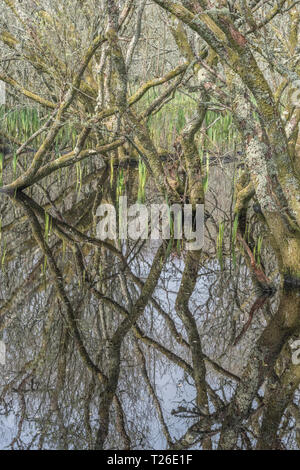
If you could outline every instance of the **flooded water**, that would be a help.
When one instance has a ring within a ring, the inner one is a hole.
[[[297,301],[298,291],[280,287],[276,257],[260,225],[252,221],[248,236],[261,241],[259,249],[256,242],[256,261],[272,284],[273,292],[260,292],[242,250],[232,239],[234,219],[232,185],[235,169],[232,163],[211,170],[211,184],[206,196],[208,213],[203,250],[196,260],[177,243],[172,247],[141,241],[117,244],[120,255],[94,242],[93,208],[97,187],[84,180],[79,191],[62,202],[64,218],[57,213],[55,200],[49,209],[54,219],[47,233],[42,233],[56,261],[56,279],[51,256],[45,257],[33,236],[27,221],[16,206],[13,215],[2,202],[2,261],[0,292],[0,316],[1,340],[6,348],[5,359],[0,367],[0,449],[186,449],[217,448],[227,432],[237,432],[236,449],[260,448],[275,431],[275,448],[297,449],[300,445],[299,366],[291,363],[292,343],[297,340],[282,318],[286,305]],[[78,240],[78,233],[71,234],[78,242],[75,249],[68,245],[67,237],[60,238],[57,220],[80,230],[86,238]],[[137,199],[138,187],[135,169],[126,174],[122,191],[133,201]],[[107,176],[102,191],[104,201],[113,201],[116,193]],[[146,205],[158,200],[152,181],[147,180]],[[263,367],[272,368],[272,373],[264,377],[261,371]],[[269,353],[263,349],[274,341]]]

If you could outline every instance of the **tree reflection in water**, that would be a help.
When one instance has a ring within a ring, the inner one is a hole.
[[[36,214],[39,210],[29,197],[19,197],[13,216],[3,208],[3,233],[7,240],[5,267],[1,274],[1,333],[7,347],[6,365],[1,367],[1,407],[2,447],[68,449],[155,449],[216,448],[228,432],[237,438],[236,448],[265,447],[271,438],[276,448],[298,448],[297,424],[299,416],[298,403],[299,366],[292,365],[288,338],[293,339],[293,324],[286,324],[286,311],[297,313],[297,296],[294,290],[278,288],[273,297],[262,293],[244,253],[236,248],[234,257],[230,245],[233,218],[227,210],[232,196],[229,176],[231,168],[222,170],[215,169],[215,182],[207,196],[210,217],[206,221],[205,245],[201,253],[180,251],[176,243],[171,251],[167,246],[141,241],[113,248],[94,239],[93,210],[97,193],[89,184],[88,176],[77,201],[65,199],[63,215],[52,207],[52,226],[46,238]],[[261,253],[263,267],[272,283],[278,287],[278,275],[275,257],[266,244]],[[216,242],[220,220],[224,220],[226,228],[223,243],[222,264]],[[134,200],[136,188],[134,170],[128,170],[134,175],[127,182],[127,193]],[[101,199],[112,202],[114,191],[107,183]],[[252,308],[264,294],[265,300],[253,313],[251,324],[245,329]],[[148,203],[158,199],[149,180]],[[257,232],[263,236],[262,228],[256,222],[251,225],[251,234]]]

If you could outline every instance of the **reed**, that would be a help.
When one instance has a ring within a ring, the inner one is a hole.
[[[220,267],[222,271],[224,267],[223,252],[223,245],[225,226],[224,221],[219,224],[219,230],[217,240],[217,256],[220,266]]]

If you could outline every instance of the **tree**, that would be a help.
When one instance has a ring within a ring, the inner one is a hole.
[[[151,444],[134,442],[135,428],[127,419],[129,398],[139,393],[130,383],[130,367],[141,371],[148,397],[156,411],[167,447],[181,449],[197,444],[202,448],[282,448],[290,437],[287,424],[298,418],[299,365],[293,364],[289,342],[299,336],[300,205],[298,133],[300,116],[297,86],[299,82],[298,32],[300,17],[298,1],[278,0],[273,6],[259,1],[152,1],[136,1],[18,2],[4,0],[5,10],[2,26],[3,57],[0,75],[10,95],[3,110],[1,174],[2,250],[3,280],[14,269],[23,273],[5,286],[0,314],[1,329],[12,339],[17,321],[39,322],[32,343],[27,331],[28,353],[23,361],[16,346],[19,369],[3,387],[2,398],[6,413],[17,405],[6,397],[14,390],[20,401],[21,416],[17,434],[11,445],[26,446],[21,434],[31,410],[27,397],[39,389],[44,419],[36,420],[31,445],[46,446],[103,448],[116,439],[111,429],[114,413],[118,434],[125,447]],[[149,192],[170,203],[205,204],[208,250],[182,251],[179,263],[174,244],[162,245],[153,253],[143,252],[143,241],[137,244],[102,241],[96,237],[96,212],[100,202],[116,201],[125,188],[134,198],[135,184],[127,169],[139,165],[140,189],[146,186],[141,180],[147,171],[152,186]],[[224,299],[231,295],[231,285],[239,293],[239,276],[245,269],[259,293],[239,334],[234,309],[242,310],[239,300],[233,298],[230,320],[222,309],[220,321],[215,304],[210,308],[211,318],[199,318],[192,298],[199,293],[199,271],[219,273],[217,284]],[[180,369],[191,379],[196,400],[192,407],[184,403],[173,414],[186,420],[180,436],[171,436],[170,423],[154,384],[156,359]],[[207,187],[210,176],[209,153],[219,154],[210,160],[229,161],[234,183],[234,196],[227,211],[229,230],[215,216],[215,209],[222,210],[222,191]],[[243,371],[231,372],[227,363],[240,340],[248,347]],[[167,297],[172,289],[168,276],[172,267],[176,273],[177,285],[173,311],[156,296],[163,283]],[[209,330],[219,337],[224,324],[226,343],[221,354],[209,354],[214,342],[204,342]],[[222,143],[213,136],[218,122],[226,129],[225,138],[234,131],[234,145]],[[168,113],[180,95],[186,100],[178,113],[176,126],[169,124]],[[271,265],[278,271],[279,288],[273,303],[274,285],[270,279]],[[210,382],[211,369],[218,376],[223,395]],[[262,325],[254,313],[275,310]],[[259,330],[253,342],[246,339],[253,324]],[[45,317],[39,314],[40,305],[49,305]],[[167,327],[157,335],[158,318]],[[162,116],[162,128],[155,129],[155,120]],[[48,433],[50,429],[58,429],[59,439]],[[50,342],[56,345],[57,354],[54,358]],[[131,392],[122,400],[124,386]],[[140,378],[134,377],[142,396]],[[74,418],[82,403],[83,413]],[[266,234],[263,252],[261,233]],[[214,266],[217,258],[221,269]]]

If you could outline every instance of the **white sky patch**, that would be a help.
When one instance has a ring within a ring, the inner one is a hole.
[[[5,343],[2,341],[0,341],[0,363],[1,365],[5,365],[6,348]]]
[[[5,82],[4,82],[0,80],[0,105],[4,105],[6,101],[6,86]]]

